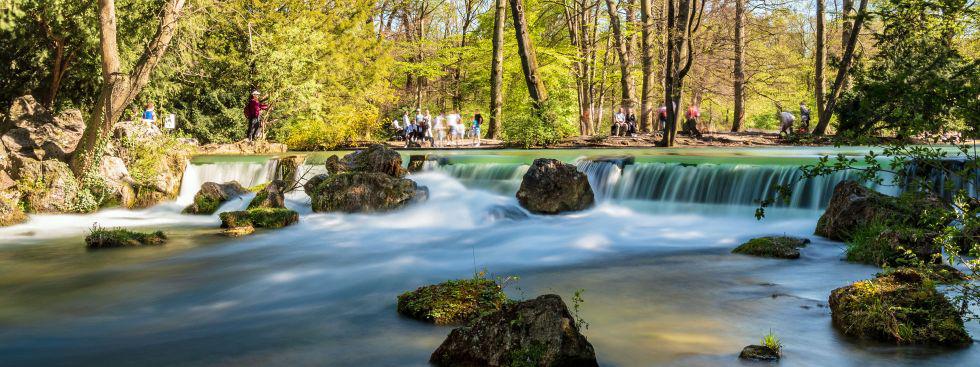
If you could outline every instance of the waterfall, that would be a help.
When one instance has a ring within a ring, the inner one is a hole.
[[[511,194],[516,193],[520,185],[522,177],[530,165],[522,164],[500,163],[468,163],[466,164],[447,164],[436,167],[428,166],[424,166],[424,169],[436,170],[441,171],[457,179],[465,185],[474,188],[479,188],[506,194]]]
[[[180,193],[176,203],[188,206],[193,200],[194,196],[204,182],[222,183],[232,181],[236,181],[246,188],[267,182],[272,181],[278,159],[270,159],[264,162],[228,162],[197,164],[188,163],[182,179]]]

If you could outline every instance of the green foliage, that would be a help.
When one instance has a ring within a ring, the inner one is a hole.
[[[398,296],[398,302],[397,309],[399,313],[412,318],[441,325],[454,324],[464,324],[477,317],[498,310],[505,304],[510,301],[504,292],[501,285],[491,280],[478,275],[471,279],[452,280],[439,284],[422,287],[410,292],[406,292]]]
[[[284,208],[255,208],[244,211],[239,211],[225,212],[220,214],[220,218],[222,222],[222,228],[254,227],[257,228],[282,228],[298,222],[299,217],[297,212]]]
[[[782,344],[778,337],[773,333],[771,329],[770,329],[769,333],[762,337],[761,341],[761,345],[767,347],[772,350],[778,354],[781,353]]]
[[[96,224],[90,229],[90,233],[85,237],[86,246],[91,249],[152,246],[164,244],[167,239],[166,235],[161,231],[150,233],[136,232],[121,228],[107,229],[99,226]]]
[[[764,257],[768,257],[792,259],[799,258],[800,254],[798,249],[805,246],[809,241],[792,237],[780,236],[763,237],[754,238],[732,250],[733,253]]]
[[[574,293],[572,298],[573,310],[573,317],[575,318],[576,324],[579,328],[587,330],[589,328],[589,324],[581,317],[580,313],[581,307],[585,302],[583,296],[585,289],[577,289]]]
[[[892,229],[887,225],[880,223],[881,222],[861,227],[853,233],[851,241],[847,243],[846,256],[848,261],[858,262],[875,265],[890,264],[894,264],[904,253],[892,246],[893,244],[886,239],[881,237],[882,232]]]
[[[522,112],[516,115],[512,115],[503,122],[501,138],[504,142],[524,148],[547,146],[556,144],[562,139],[576,134],[577,130],[564,116],[570,115],[553,100],[547,100],[539,111],[530,106]]]
[[[124,138],[118,141],[121,152],[120,156],[124,159],[130,175],[138,185],[151,185],[161,171],[161,167],[169,165],[174,169],[181,171],[185,156],[182,152],[187,149],[175,136],[165,135],[150,139],[142,139]]]

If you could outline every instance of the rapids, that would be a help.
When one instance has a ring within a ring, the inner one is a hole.
[[[28,223],[0,229],[0,366],[217,366],[240,365],[340,366],[422,366],[451,328],[437,327],[397,316],[394,297],[416,287],[485,270],[493,276],[519,276],[521,281],[505,289],[512,298],[528,298],[544,293],[559,293],[570,305],[573,292],[584,288],[581,316],[591,325],[586,332],[602,366],[741,366],[736,357],[743,346],[756,343],[771,329],[785,344],[783,366],[963,366],[980,364],[980,348],[952,351],[867,344],[847,339],[831,327],[827,298],[832,289],[873,275],[880,269],[840,261],[843,245],[810,235],[838,176],[799,185],[790,203],[771,209],[763,222],[754,219],[755,202],[775,183],[792,183],[795,165],[812,159],[819,151],[741,150],[680,150],[671,155],[641,150],[632,165],[598,162],[587,157],[621,155],[620,151],[449,152],[411,177],[430,189],[430,200],[395,212],[373,215],[312,213],[304,193],[290,193],[286,205],[301,212],[300,224],[233,240],[217,236],[218,216],[191,216],[179,214],[202,182],[235,179],[247,187],[272,179],[275,164],[267,157],[194,159],[185,174],[180,198],[144,211],[107,210],[87,215],[33,215]],[[599,198],[597,207],[584,212],[552,217],[529,215],[518,206],[514,195],[526,166],[536,156],[551,156],[575,163],[588,174]],[[81,238],[93,224],[164,230],[173,239],[164,247],[113,251],[86,251]],[[807,236],[814,240],[796,261],[751,258],[727,253],[744,240],[769,233]],[[226,203],[219,211],[241,209],[249,197]],[[319,170],[323,155],[310,156],[306,167]],[[967,331],[980,336],[977,322],[969,322]]]

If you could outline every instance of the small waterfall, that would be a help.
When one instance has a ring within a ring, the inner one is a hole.
[[[923,180],[930,185],[930,190],[950,200],[960,190],[964,190],[972,197],[977,197],[980,180],[980,172],[976,169],[976,162],[970,162],[962,157],[943,158],[940,162],[929,164],[914,161],[906,162],[904,174],[899,177],[899,186],[903,189],[907,189],[915,185],[917,180]],[[966,174],[972,170],[971,174]]]
[[[424,166],[424,168],[439,170],[458,180],[469,187],[485,189],[501,193],[510,194],[516,193],[520,185],[522,177],[530,165],[522,164],[498,163],[466,163],[464,164],[448,164],[436,167]]]
[[[183,176],[180,193],[176,203],[184,205],[190,204],[203,183],[208,182],[222,183],[232,181],[238,181],[243,187],[249,187],[271,181],[273,178],[278,159],[270,159],[264,162],[229,162],[198,164],[188,163]]]

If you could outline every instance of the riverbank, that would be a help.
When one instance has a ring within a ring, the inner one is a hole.
[[[715,133],[705,133],[700,139],[678,135],[675,142],[675,147],[763,147],[804,145],[797,142],[789,142],[775,133],[767,132],[719,132]],[[655,148],[660,147],[660,134],[645,133],[632,137],[608,136],[583,136],[568,138],[552,146],[542,147],[534,147],[531,149],[570,149],[593,148]],[[402,150],[458,150],[481,149],[508,149],[523,148],[497,139],[482,139],[480,146],[476,146],[470,137],[457,144],[449,143],[442,147],[431,147],[426,144],[421,147],[406,148],[404,141],[392,140],[383,143],[390,148]],[[344,150],[362,148],[371,143],[367,142],[358,142],[338,149]]]

